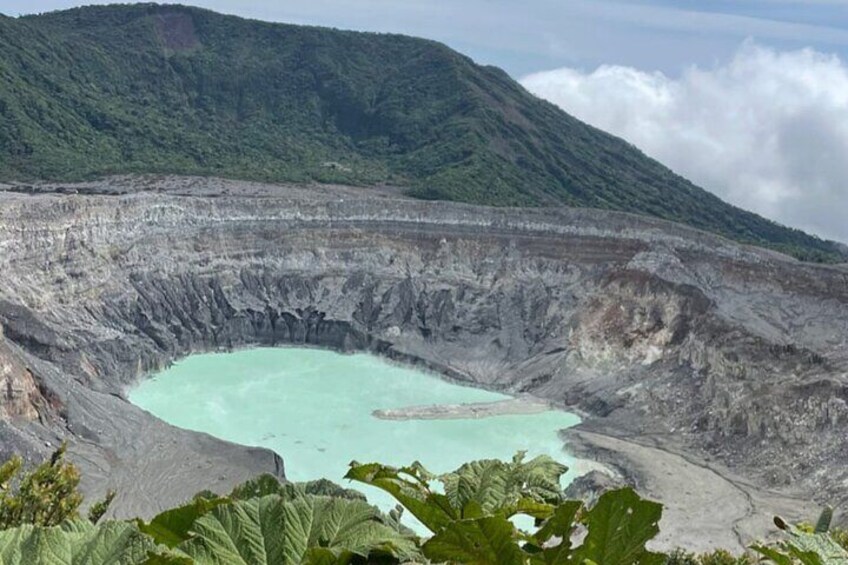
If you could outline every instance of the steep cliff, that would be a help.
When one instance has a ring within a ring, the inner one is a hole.
[[[343,350],[364,350],[433,368],[447,376],[494,389],[532,394],[588,415],[580,430],[680,454],[692,461],[711,460],[739,475],[738,485],[758,485],[765,501],[787,488],[822,497],[839,497],[848,442],[841,431],[848,418],[845,341],[848,336],[848,271],[840,267],[815,266],[677,225],[619,213],[574,209],[503,209],[410,200],[377,191],[325,186],[276,186],[187,178],[123,178],[107,182],[0,192],[0,322],[4,329],[0,351],[5,388],[0,436],[4,445],[31,453],[68,438],[93,492],[112,487],[120,491],[115,513],[151,513],[165,501],[188,496],[203,488],[225,488],[249,474],[267,470],[282,474],[282,462],[266,451],[239,447],[167,426],[124,401],[124,390],[145,375],[191,352],[255,345],[312,344]]]
[[[12,352],[4,341],[2,327],[0,327],[0,419],[24,421],[32,421],[38,418],[41,413],[46,412],[49,408],[32,373],[28,370]]]

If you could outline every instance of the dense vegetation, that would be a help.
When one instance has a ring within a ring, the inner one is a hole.
[[[782,565],[831,565],[848,563],[845,532],[829,532],[832,511],[826,510],[814,526],[792,526],[777,518],[776,524],[787,533],[785,540],[773,545],[754,545],[750,555],[734,556],[724,550],[698,556],[679,551],[666,556],[645,547],[659,531],[662,505],[641,499],[631,488],[605,492],[592,507],[565,498],[559,481],[566,468],[545,456],[526,461],[521,453],[509,462],[490,460],[470,462],[453,472],[435,477],[418,463],[399,469],[377,464],[352,464],[346,478],[383,489],[401,503],[387,516],[368,504],[363,495],[325,480],[296,484],[281,484],[273,476],[263,475],[238,487],[225,497],[204,491],[184,505],[166,511],[150,520],[103,521],[102,516],[112,496],[94,506],[88,520],[80,520],[77,512],[82,499],[77,490],[79,475],[74,466],[64,461],[64,447],[48,461],[23,475],[17,457],[0,467],[0,514],[28,517],[0,523],[0,565],[255,565],[379,563],[449,563],[483,565],[753,565],[756,553],[762,560]],[[413,514],[432,534],[421,538],[400,523],[404,509]],[[516,526],[510,519],[517,516],[531,517],[536,524],[528,531]]]
[[[533,97],[499,69],[479,65],[438,43],[401,36],[357,33],[250,21],[193,8],[150,5],[91,7],[15,19],[0,16],[0,180],[54,179],[71,180],[115,173],[191,173],[276,181],[314,181],[365,184],[389,183],[409,188],[413,196],[496,205],[573,205],[634,212],[685,223],[741,241],[776,248],[806,259],[834,261],[846,258],[837,245],[779,225],[729,205],[678,176],[623,141],[580,122],[550,104]]]

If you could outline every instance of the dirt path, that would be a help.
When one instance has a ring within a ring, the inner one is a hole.
[[[565,431],[570,452],[595,459],[618,469],[625,469],[628,480],[633,482],[642,496],[662,502],[664,506],[663,518],[660,525],[661,532],[654,544],[654,548],[664,550],[680,547],[699,552],[721,547],[739,554],[755,540],[772,536],[776,533],[772,521],[775,514],[791,519],[809,519],[816,516],[818,510],[814,504],[787,494],[763,490],[728,471],[653,443],[649,438],[627,438],[578,429]]]

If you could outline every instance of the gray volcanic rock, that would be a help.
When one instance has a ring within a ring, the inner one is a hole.
[[[251,474],[268,471],[283,475],[278,456],[170,427],[126,402],[124,392],[142,377],[194,352],[260,345],[309,344],[345,351],[364,350],[438,370],[447,377],[500,391],[529,394],[585,414],[580,452],[589,453],[602,436],[628,443],[628,449],[661,449],[690,464],[733,470],[721,479],[746,493],[740,513],[762,513],[763,521],[734,530],[733,537],[766,528],[770,510],[788,507],[792,492],[840,503],[847,470],[848,364],[848,269],[807,264],[674,224],[624,214],[574,209],[497,209],[401,199],[386,191],[335,187],[276,187],[211,179],[125,178],[73,186],[15,186],[0,194],[0,378],[6,383],[0,398],[2,452],[19,451],[35,456],[66,438],[93,495],[117,488],[116,515],[148,514],[204,488],[224,490]],[[676,495],[646,458],[638,470],[652,494],[669,501]],[[627,451],[610,440],[603,449],[619,452],[626,467]]]

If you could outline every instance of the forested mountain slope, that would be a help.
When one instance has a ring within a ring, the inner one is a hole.
[[[416,197],[499,205],[566,205],[627,211],[681,222],[741,241],[771,247],[810,260],[843,261],[846,253],[840,246],[782,226],[728,204],[677,175],[622,140],[589,126],[530,94],[498,68],[482,66],[438,43],[396,35],[370,34],[251,21],[194,8],[148,4],[90,7],[14,19],[0,16],[0,180],[72,180],[108,174],[140,172],[185,173],[276,181],[316,181],[366,185],[385,183],[405,187]]]

